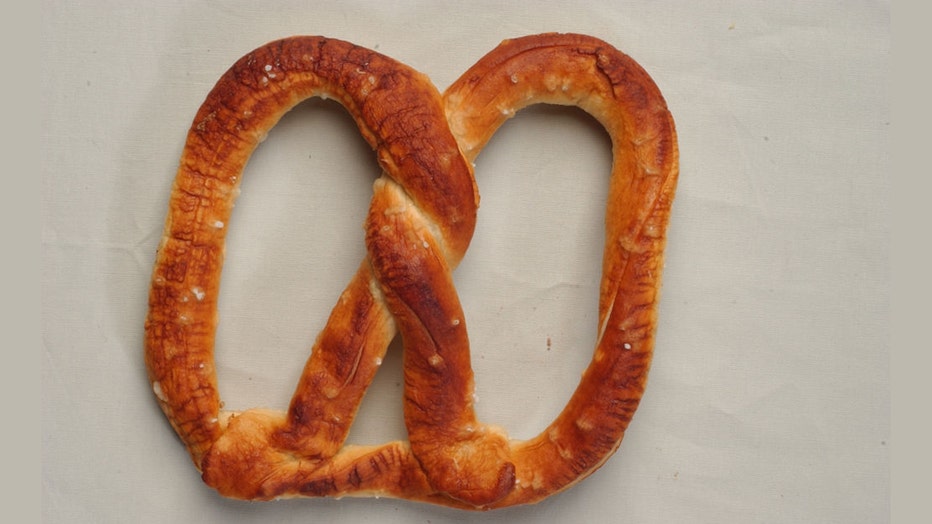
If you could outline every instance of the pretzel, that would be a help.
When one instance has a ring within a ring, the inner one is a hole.
[[[195,116],[184,148],[153,273],[145,331],[145,360],[154,396],[206,482],[224,496],[252,501],[305,496],[381,496],[480,510],[533,503],[568,488],[597,469],[617,449],[642,396],[653,349],[666,228],[678,173],[678,154],[673,120],[657,87],[638,64],[603,41],[583,35],[541,34],[505,41],[469,69],[441,95],[424,75],[384,55],[343,41],[319,37],[293,37],[269,43],[241,58],[220,78]],[[510,439],[503,429],[479,422],[473,409],[473,382],[465,318],[451,276],[472,238],[479,200],[471,164],[500,125],[522,108],[537,103],[576,105],[594,116],[611,135],[614,156],[608,192],[597,341],[592,360],[564,410],[538,436],[523,442]],[[286,111],[313,95],[336,99],[350,112],[384,172],[376,181],[365,228],[367,256],[339,299],[313,346],[287,413],[258,408],[235,413],[221,409],[213,356],[224,238],[243,169],[253,150]],[[343,444],[361,400],[397,332],[403,339],[404,411],[408,440],[369,446]]]

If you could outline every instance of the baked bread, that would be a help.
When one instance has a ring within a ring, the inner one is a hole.
[[[153,273],[145,338],[145,360],[155,397],[206,483],[225,496],[256,501],[299,496],[384,496],[470,509],[489,509],[535,502],[567,488],[596,470],[617,448],[643,394],[652,354],[666,229],[678,172],[678,154],[673,120],[657,87],[640,65],[607,43],[581,34],[541,34],[506,41],[480,60],[441,95],[427,77],[384,55],[343,41],[319,37],[292,37],[266,44],[240,59],[220,78],[195,116],[182,156]],[[537,436],[527,441],[511,440],[503,429],[483,424],[474,416],[467,324],[450,275],[471,242],[479,199],[471,164],[498,127],[525,106],[537,103],[576,105],[594,116],[611,135],[614,159],[608,191],[597,345],[578,387],[561,414]],[[313,95],[337,99],[351,114],[382,166],[365,225],[367,256],[341,296],[314,345],[287,412],[253,409],[235,413],[221,409],[213,356],[224,239],[244,165],[259,142],[286,111]],[[361,400],[397,332],[404,342],[404,416],[409,439],[369,447],[343,444]]]

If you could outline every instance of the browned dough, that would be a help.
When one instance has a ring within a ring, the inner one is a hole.
[[[346,42],[320,37],[291,37],[264,45],[237,61],[217,82],[195,117],[185,145],[152,278],[145,341],[145,360],[155,396],[206,482],[225,496],[255,501],[300,496],[385,496],[471,509],[489,509],[536,502],[570,486],[595,471],[618,447],[643,393],[652,354],[666,229],[679,168],[674,122],[656,85],[635,61],[599,39],[579,34],[541,34],[505,41],[466,72],[441,96],[425,76],[386,56]],[[613,143],[613,165],[608,191],[597,344],[591,362],[566,407],[542,433],[527,441],[510,440],[503,429],[478,422],[472,406],[473,379],[465,319],[451,276],[473,236],[479,199],[471,163],[500,125],[524,106],[537,103],[576,105],[594,116],[607,130]],[[287,110],[314,95],[336,99],[348,109],[385,171],[377,181],[364,232],[368,255],[341,296],[311,352],[287,412],[253,409],[237,413],[221,410],[213,354],[225,233],[245,162],[261,140]],[[343,445],[363,395],[397,331],[404,341],[404,416],[409,439],[370,447]]]

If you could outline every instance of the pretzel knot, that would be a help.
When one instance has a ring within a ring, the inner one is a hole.
[[[638,64],[603,41],[583,35],[543,34],[506,41],[475,64],[441,96],[426,77],[393,59],[347,42],[319,37],[292,37],[264,45],[237,61],[219,80],[199,110],[190,129],[170,198],[169,211],[153,274],[145,336],[145,359],[154,395],[208,485],[227,497],[256,500],[301,496],[387,496],[469,509],[486,509],[532,503],[569,487],[598,468],[618,447],[643,393],[652,353],[666,228],[679,167],[674,123],[656,86]],[[473,383],[465,318],[450,275],[471,242],[479,202],[471,164],[498,127],[522,108],[535,103],[575,105],[592,114],[612,138],[614,159],[608,191],[597,342],[591,362],[564,410],[538,436],[526,441],[511,440],[502,429],[478,422],[472,404]],[[312,95],[332,98],[344,105],[375,152],[383,172],[376,182],[364,230],[368,255],[341,296],[312,349],[287,412],[253,409],[237,413],[221,410],[213,354],[224,238],[243,169],[253,150],[285,112]],[[375,446],[343,445],[357,410],[390,342],[399,331],[403,341],[404,417],[409,439]]]

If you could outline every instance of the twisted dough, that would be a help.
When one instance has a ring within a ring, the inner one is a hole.
[[[469,509],[487,509],[535,502],[572,485],[599,467],[617,448],[642,395],[652,352],[666,226],[678,172],[675,127],[658,88],[634,61],[602,41],[582,35],[543,34],[506,41],[474,65],[441,96],[423,75],[385,56],[345,42],[317,37],[294,37],[267,44],[239,60],[215,85],[192,123],[172,193],[165,230],[155,264],[146,329],[146,362],[154,394],[207,484],[229,497],[259,500],[296,496],[388,496]],[[612,136],[614,159],[608,194],[597,344],[592,361],[565,409],[542,433],[527,441],[511,441],[502,430],[479,423],[472,408],[472,375],[465,319],[450,276],[473,235],[478,198],[470,164],[498,127],[518,110],[532,102],[577,105],[598,119]],[[327,96],[343,103],[376,153],[384,174],[376,181],[365,233],[368,255],[333,310],[312,350],[287,413],[253,409],[238,413],[221,411],[212,352],[224,236],[242,169],[258,142],[288,109],[310,96]],[[397,328],[404,341],[404,415],[409,439],[371,447],[343,445],[357,408]]]

